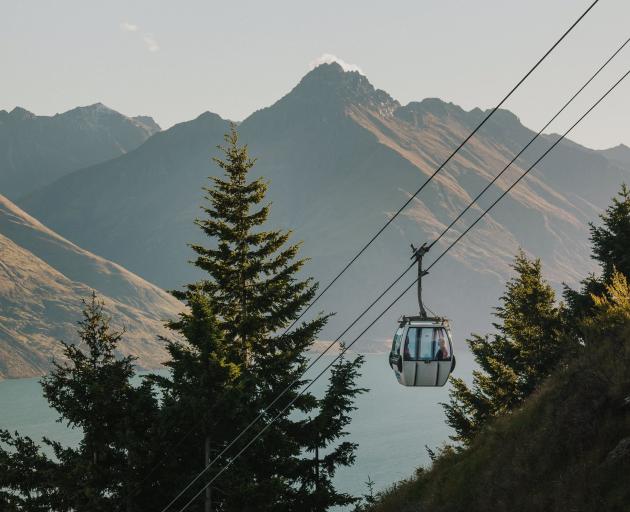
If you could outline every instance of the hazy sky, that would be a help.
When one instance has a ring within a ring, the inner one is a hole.
[[[375,86],[385,90],[402,103],[436,96],[468,108],[493,106],[589,4],[591,0],[487,0],[333,1],[301,2],[294,0],[221,2],[215,1],[109,0],[101,3],[82,0],[35,1],[0,0],[0,109],[10,110],[18,104],[38,114],[52,114],[99,101],[127,115],[151,114],[164,128],[209,110],[229,119],[241,120],[287,93],[322,54],[332,54],[358,67]],[[573,92],[630,34],[630,0],[602,0],[506,105],[528,126],[536,131]],[[622,142],[630,146],[630,78],[570,137],[588,146],[602,149]],[[604,75],[585,92],[584,99],[555,123],[550,131],[559,132],[630,66],[630,44]]]

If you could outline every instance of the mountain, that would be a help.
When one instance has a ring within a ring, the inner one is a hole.
[[[313,259],[304,271],[325,284],[422,183],[486,114],[480,109],[467,110],[435,98],[402,105],[357,72],[346,72],[336,63],[318,66],[276,103],[254,113],[239,125],[240,135],[258,161],[253,172],[270,180],[269,198],[273,203],[270,225],[293,229],[295,240],[304,240],[303,254]],[[193,256],[186,244],[202,239],[193,219],[199,215],[207,176],[219,173],[210,159],[230,124],[215,114],[207,113],[153,136],[140,147],[116,159],[71,173],[22,201],[20,205],[67,238],[164,287],[177,288],[199,276],[187,262]],[[509,269],[509,263],[519,246],[543,259],[548,278],[559,287],[565,281],[572,285],[594,268],[589,258],[587,221],[592,221],[630,174],[630,167],[570,141],[564,141],[482,222],[441,260],[425,281],[425,299],[430,308],[453,319],[456,336],[488,328],[487,320]],[[512,112],[500,110],[335,286],[315,309],[338,312],[323,337],[333,337],[365,305],[409,263],[409,244],[434,238],[534,134]],[[533,145],[481,203],[484,207],[558,137],[550,134]],[[372,338],[389,337],[398,315],[418,310],[411,293],[373,329]],[[430,263],[463,228],[460,224],[425,259]],[[481,210],[473,207],[464,220],[469,223]]]
[[[174,318],[182,309],[182,305],[170,295],[117,265],[80,248],[58,235],[24,212],[6,198],[0,195],[0,378],[42,375],[50,366],[51,358],[61,356],[60,338],[70,343],[76,341],[76,321],[81,318],[81,299],[87,299],[94,289],[105,302],[107,311],[112,317],[113,327],[126,329],[125,340],[121,347],[121,353],[139,356],[138,366],[156,369],[167,357],[162,343],[156,337],[167,333],[163,325],[165,320]]]
[[[630,148],[622,143],[617,146],[604,150],[598,151],[609,159],[615,162],[625,166],[630,166]]]
[[[79,107],[64,113],[51,116],[38,116],[18,106],[10,112],[0,109],[0,190],[7,197],[14,200],[50,183],[70,172],[117,157],[137,147],[161,129],[152,118],[145,116],[130,118],[111,109],[100,103],[84,107]]]

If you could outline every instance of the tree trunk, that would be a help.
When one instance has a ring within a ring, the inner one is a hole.
[[[205,492],[204,512],[212,512],[212,491],[211,486],[207,486]],[[204,463],[205,467],[208,467],[211,461],[211,441],[209,436],[206,436],[205,441],[205,451]]]

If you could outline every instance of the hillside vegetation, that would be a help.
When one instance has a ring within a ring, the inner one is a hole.
[[[414,478],[401,483],[385,493],[371,510],[379,512],[415,510],[442,511],[592,510],[628,510],[630,497],[630,307],[625,312],[627,319],[619,332],[603,339],[596,335],[591,341],[601,344],[596,350],[584,354],[571,364],[560,370],[533,396],[519,409],[512,414],[498,419],[482,432],[468,449],[461,451],[445,449],[429,470],[419,470]]]
[[[433,467],[417,469],[416,475],[376,497],[369,508],[373,512],[416,510],[436,511],[537,510],[551,511],[630,510],[630,288],[628,284],[630,265],[627,248],[630,242],[630,189],[624,186],[601,218],[602,226],[591,225],[592,257],[601,264],[602,275],[584,278],[580,291],[565,289],[563,302],[554,308],[554,294],[541,277],[539,260],[531,261],[522,253],[518,255],[514,267],[517,275],[508,282],[497,313],[496,334],[487,337],[473,335],[468,343],[480,367],[469,386],[459,379],[454,380],[449,403],[444,405],[448,423],[456,432],[452,439],[462,444],[445,446],[432,455]]]

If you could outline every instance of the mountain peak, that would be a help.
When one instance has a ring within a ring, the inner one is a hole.
[[[14,119],[21,120],[26,120],[31,119],[37,117],[33,113],[21,107],[17,106],[8,114]]]
[[[399,107],[399,103],[383,90],[377,89],[372,85],[366,76],[355,70],[345,70],[340,63],[334,61],[327,63],[323,63],[314,68],[302,78],[298,84],[283,100],[291,98],[301,102],[308,101],[335,107],[353,105],[367,106],[388,114]]]
[[[80,106],[58,115],[74,117],[76,116],[79,117],[94,117],[104,115],[110,115],[123,116],[123,115],[100,102],[98,102],[93,104],[85,106]]]
[[[319,79],[326,78],[332,79],[337,78],[341,78],[344,73],[352,73],[361,74],[356,71],[346,71],[336,60],[331,62],[325,62],[317,65],[304,76],[303,80],[309,77],[319,77]]]
[[[618,145],[608,149],[600,150],[600,153],[604,154],[608,158],[618,163],[625,165],[630,165],[630,147],[622,143]]]
[[[131,119],[145,128],[148,132],[152,134],[161,131],[160,125],[150,116],[144,115],[139,115],[141,116],[136,116]]]

